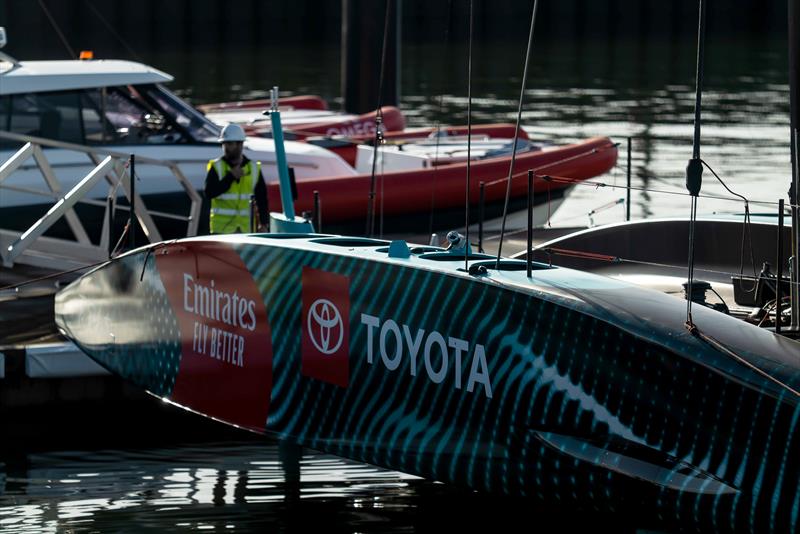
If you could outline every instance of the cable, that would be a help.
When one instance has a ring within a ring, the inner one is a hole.
[[[575,185],[590,186],[598,188],[605,187],[613,189],[626,189],[626,186],[613,185],[608,183],[582,179],[550,175],[541,175],[543,180],[571,184]],[[664,194],[680,196],[692,196],[688,193],[677,190],[665,190],[642,187],[631,186],[630,190],[651,193]],[[696,197],[707,199],[739,202],[741,199],[714,195],[701,194]],[[780,203],[774,201],[760,200],[748,200],[749,204],[768,206],[776,206]],[[499,179],[485,185],[494,185],[506,179]],[[800,208],[800,205],[785,204],[786,207],[791,207]]]
[[[0,291],[15,289],[34,283],[79,271],[96,267],[103,264],[107,263],[107,260],[102,261],[68,270],[61,271],[47,275],[28,280],[18,283],[0,287]]]
[[[75,52],[69,44],[66,38],[62,32],[46,6],[43,0],[39,0],[39,4],[50,23],[54,29],[56,33],[69,53],[71,58],[75,59],[77,56]]]
[[[538,0],[534,0],[531,18],[530,28],[520,93],[514,139],[512,150],[512,155],[510,165],[501,226],[501,231],[497,257],[496,262],[496,268],[499,268],[500,260],[502,253],[503,234],[504,234],[511,188],[511,182],[513,174],[520,126],[523,101],[533,40],[536,15]]]
[[[750,244],[750,250],[751,262],[753,269],[754,279],[756,276],[756,269],[753,251],[752,240],[752,233],[749,206],[749,202],[747,198],[731,190],[723,180],[718,175],[710,165],[700,158],[701,163],[707,168],[727,191],[733,195],[738,197],[744,201],[745,209],[745,216],[742,237],[740,260],[740,276],[743,276],[745,239],[745,236],[749,236]],[[754,292],[758,284],[754,283],[752,288],[744,292]]]
[[[691,296],[693,287],[694,261],[694,249],[695,225],[697,214],[697,197],[692,194],[690,211],[689,234],[688,274],[687,299],[687,310],[686,325],[691,331],[696,328],[693,322],[691,310],[692,300]]]
[[[85,0],[85,3],[100,20],[109,31],[137,61],[142,61],[142,59],[124,39],[115,31],[113,27],[90,1],[91,0]]]
[[[384,236],[384,212],[385,190],[385,160],[381,157],[380,184],[380,211],[379,232],[379,236],[382,240]],[[382,144],[385,144],[385,140],[382,139]]]
[[[584,251],[554,247],[535,247],[531,250],[541,252],[551,255],[581,258],[614,263],[626,263],[645,266],[675,269],[680,269],[685,266],[665,263],[634,259]],[[733,276],[740,275],[740,272],[725,271],[708,268],[701,268],[695,267],[696,271],[728,277]],[[508,233],[507,235],[515,235],[526,231],[525,228]],[[747,279],[756,281],[758,277],[750,277],[745,275],[741,275],[743,279]],[[782,282],[785,284],[800,285],[784,279]],[[487,240],[496,239],[500,234],[485,239]]]
[[[474,2],[470,0],[469,5],[469,34],[468,57],[468,92],[467,119],[467,154],[466,177],[465,200],[465,233],[466,245],[464,248],[464,269],[468,272],[468,259],[470,250],[469,229],[470,187],[471,169],[471,148],[472,126],[471,122],[472,92],[472,54],[474,18],[473,17],[473,8]]]
[[[435,208],[436,178],[439,172],[439,153],[441,134],[441,121],[443,114],[444,89],[442,86],[438,101],[438,118],[435,128],[436,141],[435,146],[435,151],[433,163],[434,169],[432,174],[431,187],[431,198],[429,220],[428,236],[433,235]],[[452,0],[448,0],[447,18],[445,28],[444,43],[448,44],[449,40],[452,10]]]
[[[697,45],[696,86],[696,97],[694,111],[694,123],[693,152],[686,169],[686,187],[692,197],[691,201],[690,216],[688,262],[687,309],[686,326],[690,332],[695,333],[697,329],[693,322],[691,313],[694,264],[695,227],[697,212],[698,196],[701,188],[703,167],[700,158],[701,122],[701,114],[702,108],[701,104],[704,68],[703,68],[705,29],[706,2],[699,0],[699,5]]]
[[[382,128],[383,118],[381,106],[383,94],[384,76],[387,51],[388,31],[391,8],[391,0],[386,0],[384,28],[382,49],[381,64],[379,78],[379,84],[375,122],[375,134],[370,186],[367,220],[367,233],[368,237],[373,237],[374,233],[375,203],[375,191],[376,169],[377,160],[379,152],[379,142],[382,137]]]
[[[800,392],[771,375],[750,362],[735,352],[713,337],[700,331],[693,325],[692,333],[699,339],[707,343],[721,352],[733,358],[743,365],[747,367],[768,380],[787,390],[796,396],[800,397]]]
[[[125,238],[129,232],[130,226],[130,220],[126,224],[117,242],[110,255],[111,258],[115,257],[121,248]]]
[[[562,158],[558,160],[552,161],[534,168],[526,170],[516,175],[512,175],[508,177],[501,178],[485,183],[486,187],[504,183],[508,183],[516,177],[527,177],[527,170],[532,170],[543,179],[549,179],[541,171],[551,167],[582,158],[587,156],[596,154],[609,149],[618,147],[615,142],[606,146],[597,148],[593,148],[583,152]],[[585,180],[582,179],[571,179],[577,182]]]

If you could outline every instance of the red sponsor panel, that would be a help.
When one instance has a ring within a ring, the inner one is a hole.
[[[272,352],[270,328],[263,300],[256,284],[241,258],[229,245],[208,242],[175,244],[160,249],[155,253],[158,271],[166,289],[171,306],[178,319],[182,341],[182,352],[179,370],[171,400],[200,413],[249,429],[263,431],[266,425],[272,382]]]
[[[349,380],[349,322],[350,316],[349,277],[304,266],[302,274],[302,362],[301,371],[302,375],[347,388]]]

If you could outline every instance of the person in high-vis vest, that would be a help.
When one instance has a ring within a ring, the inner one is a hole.
[[[204,189],[206,198],[210,201],[209,226],[210,234],[223,234],[251,232],[251,209],[250,205],[251,195],[255,195],[259,218],[259,223],[255,226],[257,231],[265,231],[268,220],[267,189],[261,171],[261,163],[247,158],[243,153],[243,147],[246,136],[242,128],[235,124],[228,124],[222,130],[219,140],[225,153],[219,158],[209,161]]]

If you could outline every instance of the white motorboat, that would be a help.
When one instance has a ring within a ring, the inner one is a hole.
[[[217,139],[221,128],[165,87],[174,78],[159,70],[140,63],[117,60],[16,61],[4,55],[0,60],[0,131],[102,149],[144,157],[175,162],[194,188],[202,191],[208,161],[222,154]],[[31,164],[24,166],[5,179],[0,190],[0,209],[4,210],[4,227],[10,221],[22,229],[44,213],[46,206],[41,195],[31,192],[31,184],[42,184],[39,168]],[[287,142],[285,146],[288,163],[295,171],[297,178],[356,175],[355,169],[335,153],[309,143]],[[164,167],[141,165],[136,168],[138,193],[145,198],[157,195],[159,204],[166,206],[187,200],[180,186]],[[44,153],[63,190],[68,190],[80,181],[96,164],[89,160],[85,153],[61,148],[44,148]],[[270,139],[249,136],[245,143],[245,155],[261,162],[264,176],[269,181],[277,178],[274,142]],[[23,144],[18,141],[0,137],[0,162],[6,162]],[[107,188],[99,185],[94,198],[106,198]],[[30,210],[31,205],[40,205],[42,210]]]

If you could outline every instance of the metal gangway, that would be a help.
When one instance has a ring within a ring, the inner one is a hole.
[[[0,217],[0,257],[3,267],[9,268],[19,265],[63,269],[76,268],[109,259],[113,227],[113,213],[117,210],[130,212],[130,205],[134,206],[135,217],[150,243],[163,240],[153,218],[164,218],[186,222],[186,236],[197,235],[202,198],[175,162],[150,158],[137,155],[135,161],[137,165],[165,167],[180,185],[190,200],[189,213],[183,214],[149,210],[131,181],[128,163],[131,155],[99,147],[92,147],[0,131],[0,140],[23,144],[21,148],[0,166],[0,210],[2,210],[2,191],[7,190],[44,197],[52,205],[46,213],[25,231],[6,229]],[[54,148],[85,154],[93,168],[71,188],[65,190],[45,153],[44,148]],[[99,242],[93,243],[75,208],[78,202],[105,208]],[[22,169],[29,170],[37,167],[47,189],[5,183],[12,174]],[[45,232],[63,217],[75,239],[68,239],[45,236]],[[108,185],[108,198],[90,198],[91,191],[104,180]],[[119,188],[128,200],[128,205],[115,205]],[[134,194],[131,202],[132,184]]]

